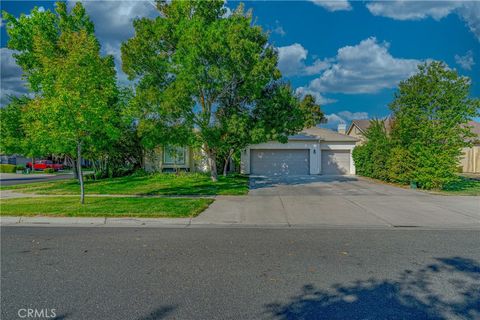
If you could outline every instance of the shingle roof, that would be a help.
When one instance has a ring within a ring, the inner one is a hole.
[[[289,137],[289,140],[310,140],[333,141],[337,141],[354,142],[358,141],[358,139],[350,136],[333,131],[333,130],[315,127],[311,127],[303,130],[299,134]]]
[[[371,120],[369,119],[359,119],[355,120],[352,120],[352,123],[347,131],[348,133],[353,125],[354,125],[358,128],[363,132],[365,132],[369,127],[371,123]],[[389,132],[391,131],[392,126],[393,122],[391,118],[388,118],[383,120],[385,127],[386,131]]]

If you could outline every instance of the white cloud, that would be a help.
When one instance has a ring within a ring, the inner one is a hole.
[[[312,65],[306,65],[305,61],[308,55],[308,51],[301,44],[295,43],[289,46],[279,47],[278,49],[279,57],[278,66],[284,76],[292,76],[309,75],[318,74],[329,66],[329,61],[323,61],[318,59],[314,61]]]
[[[322,7],[329,11],[333,12],[336,11],[348,11],[352,10],[351,3],[347,0],[309,0],[312,2],[317,5]]]
[[[350,122],[355,119],[368,119],[370,115],[366,112],[360,112],[340,111],[342,112],[328,114],[325,116],[327,120],[326,124],[322,125],[323,127],[332,128],[336,129],[337,128],[339,124],[346,124]]]
[[[1,75],[1,84],[0,103],[1,107],[9,102],[9,96],[18,96],[23,95],[28,93],[25,81],[22,80],[22,69],[16,64],[15,60],[12,55],[15,52],[7,48],[0,48],[1,66],[0,65]]]
[[[284,35],[285,37],[286,33],[282,26],[281,25],[277,25],[272,31],[274,33],[278,34],[283,37]]]
[[[298,87],[295,92],[298,96],[303,97],[308,94],[309,94],[315,97],[317,103],[321,105],[335,103],[337,100],[325,97],[319,92],[314,90],[312,90],[307,87]]]
[[[389,43],[378,43],[376,37],[372,37],[364,40],[354,46],[347,46],[340,48],[330,67],[323,72],[321,76],[311,81],[306,89],[311,91],[323,93],[344,93],[348,94],[371,93],[375,93],[383,89],[395,87],[399,81],[407,78],[417,71],[417,67],[422,61],[414,59],[405,59],[393,57],[388,51],[389,47]]]
[[[339,116],[346,120],[350,121],[356,119],[368,119],[369,116],[367,112],[353,112],[353,113],[349,111],[342,111],[338,113]]]
[[[475,63],[473,56],[473,53],[470,49],[464,56],[456,55],[455,56],[455,62],[460,65],[463,69],[467,70],[471,70],[473,66]]]
[[[366,5],[368,9],[373,15],[387,17],[398,20],[420,20],[430,17],[436,20],[442,19],[452,13],[458,14],[466,23],[473,34],[480,40],[480,2],[472,1],[420,1],[398,0],[392,1],[370,2]]]

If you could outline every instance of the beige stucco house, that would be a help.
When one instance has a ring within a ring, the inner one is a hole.
[[[357,145],[360,145],[364,143],[366,139],[364,135],[368,128],[369,128],[371,120],[367,119],[361,119],[359,120],[353,120],[346,132],[347,135],[355,138],[358,139]],[[392,125],[392,119],[388,118],[384,120],[383,121],[387,132],[390,132]]]
[[[316,127],[306,129],[294,136],[290,136],[287,143],[280,143],[275,141],[264,143],[251,145],[241,152],[241,172],[245,174],[273,176],[300,175],[351,175],[355,174],[355,166],[352,157],[352,151],[356,144],[358,139],[332,130]]]
[[[146,153],[144,159],[144,169],[148,172],[163,172],[176,171],[203,172],[209,171],[208,170],[207,162],[204,154],[192,147],[166,146],[161,146],[151,151]]]
[[[258,144],[249,145],[246,149],[241,151],[241,172],[245,174],[272,176],[301,175],[346,175],[355,174],[355,168],[352,156],[352,151],[359,139],[332,130],[315,127],[307,129],[296,135],[290,136],[287,143],[282,143],[274,141]],[[191,147],[174,147],[164,146],[156,149],[145,156],[144,161],[144,170],[149,171],[174,171],[178,170],[195,172],[196,171],[204,172],[209,170],[207,159],[203,153]]]

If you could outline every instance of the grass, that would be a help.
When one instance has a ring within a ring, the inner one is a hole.
[[[455,195],[469,195],[480,196],[480,180],[471,179],[462,177],[458,182],[451,183],[443,188],[440,192]]]
[[[242,195],[248,193],[248,178],[240,175],[231,175],[226,177],[220,176],[218,182],[213,183],[208,175],[197,173],[184,173],[182,174],[155,174],[144,176],[131,176],[93,181],[87,181],[85,187],[86,194],[102,194],[147,195]],[[13,190],[26,193],[68,195],[75,195],[79,194],[79,186],[77,180],[62,180],[2,187],[2,190]]]
[[[107,197],[87,197],[83,206],[79,203],[79,197],[42,197],[40,198],[21,198],[0,200],[0,215],[5,216],[39,216],[88,217],[170,217],[175,218],[196,216],[208,207],[214,201],[210,199],[159,198]]]

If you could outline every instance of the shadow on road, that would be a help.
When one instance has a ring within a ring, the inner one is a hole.
[[[435,263],[422,268],[417,271],[405,270],[396,281],[370,279],[366,281],[359,281],[349,284],[338,284],[333,286],[328,290],[317,289],[311,284],[305,285],[299,294],[292,297],[287,304],[273,303],[266,306],[267,315],[276,319],[421,319],[445,319],[449,318],[474,319],[480,319],[480,264],[476,261],[459,257],[451,258],[438,258]]]
[[[139,320],[157,320],[162,319],[169,315],[176,307],[172,306],[162,306],[164,307],[160,307],[154,310],[149,314],[140,318],[136,319]]]

